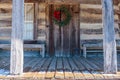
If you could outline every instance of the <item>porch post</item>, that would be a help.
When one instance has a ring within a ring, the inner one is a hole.
[[[13,3],[12,14],[12,29],[11,44],[11,54],[10,59],[11,57],[10,62],[10,74],[15,74],[15,75],[23,73],[23,34],[24,20],[24,0],[13,0],[12,3]]]
[[[103,36],[104,34],[103,39],[104,54],[104,73],[111,74],[118,72],[117,71],[117,58],[116,45],[115,36],[114,23],[114,19],[113,4],[113,0],[102,0],[102,7],[103,11],[102,9],[103,13]]]

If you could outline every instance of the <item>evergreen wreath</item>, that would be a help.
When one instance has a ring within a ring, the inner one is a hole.
[[[69,11],[65,6],[60,6],[62,7],[58,8],[54,11],[53,18],[54,23],[60,26],[61,27],[66,25],[70,22],[71,18],[71,15]]]

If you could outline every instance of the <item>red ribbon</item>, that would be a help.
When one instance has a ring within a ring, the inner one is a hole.
[[[60,20],[61,12],[59,11],[54,11],[54,17],[58,20]]]

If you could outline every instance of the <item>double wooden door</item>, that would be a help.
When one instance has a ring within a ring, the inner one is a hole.
[[[80,48],[80,16],[79,18],[80,14],[79,12],[80,12],[79,6],[78,4],[74,5],[63,5],[61,6],[66,6],[64,7],[68,8],[69,11],[72,16],[71,20],[70,21],[67,25],[61,27],[58,25],[54,23],[53,18],[53,14],[57,7],[58,9],[61,5],[58,5],[52,4],[51,6],[51,3],[48,7],[49,11],[48,9],[49,20],[48,18],[49,24],[49,28],[48,32],[49,30],[48,45],[48,53],[53,56],[62,57],[67,57],[71,56],[72,53],[73,55],[76,54],[76,49],[79,54],[79,51],[78,51]]]

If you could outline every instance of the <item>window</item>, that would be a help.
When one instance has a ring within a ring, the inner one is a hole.
[[[26,40],[33,40],[34,38],[34,4],[32,3],[25,3],[25,9],[24,7],[25,11],[24,10],[25,14],[25,21],[24,28],[23,39]]]

